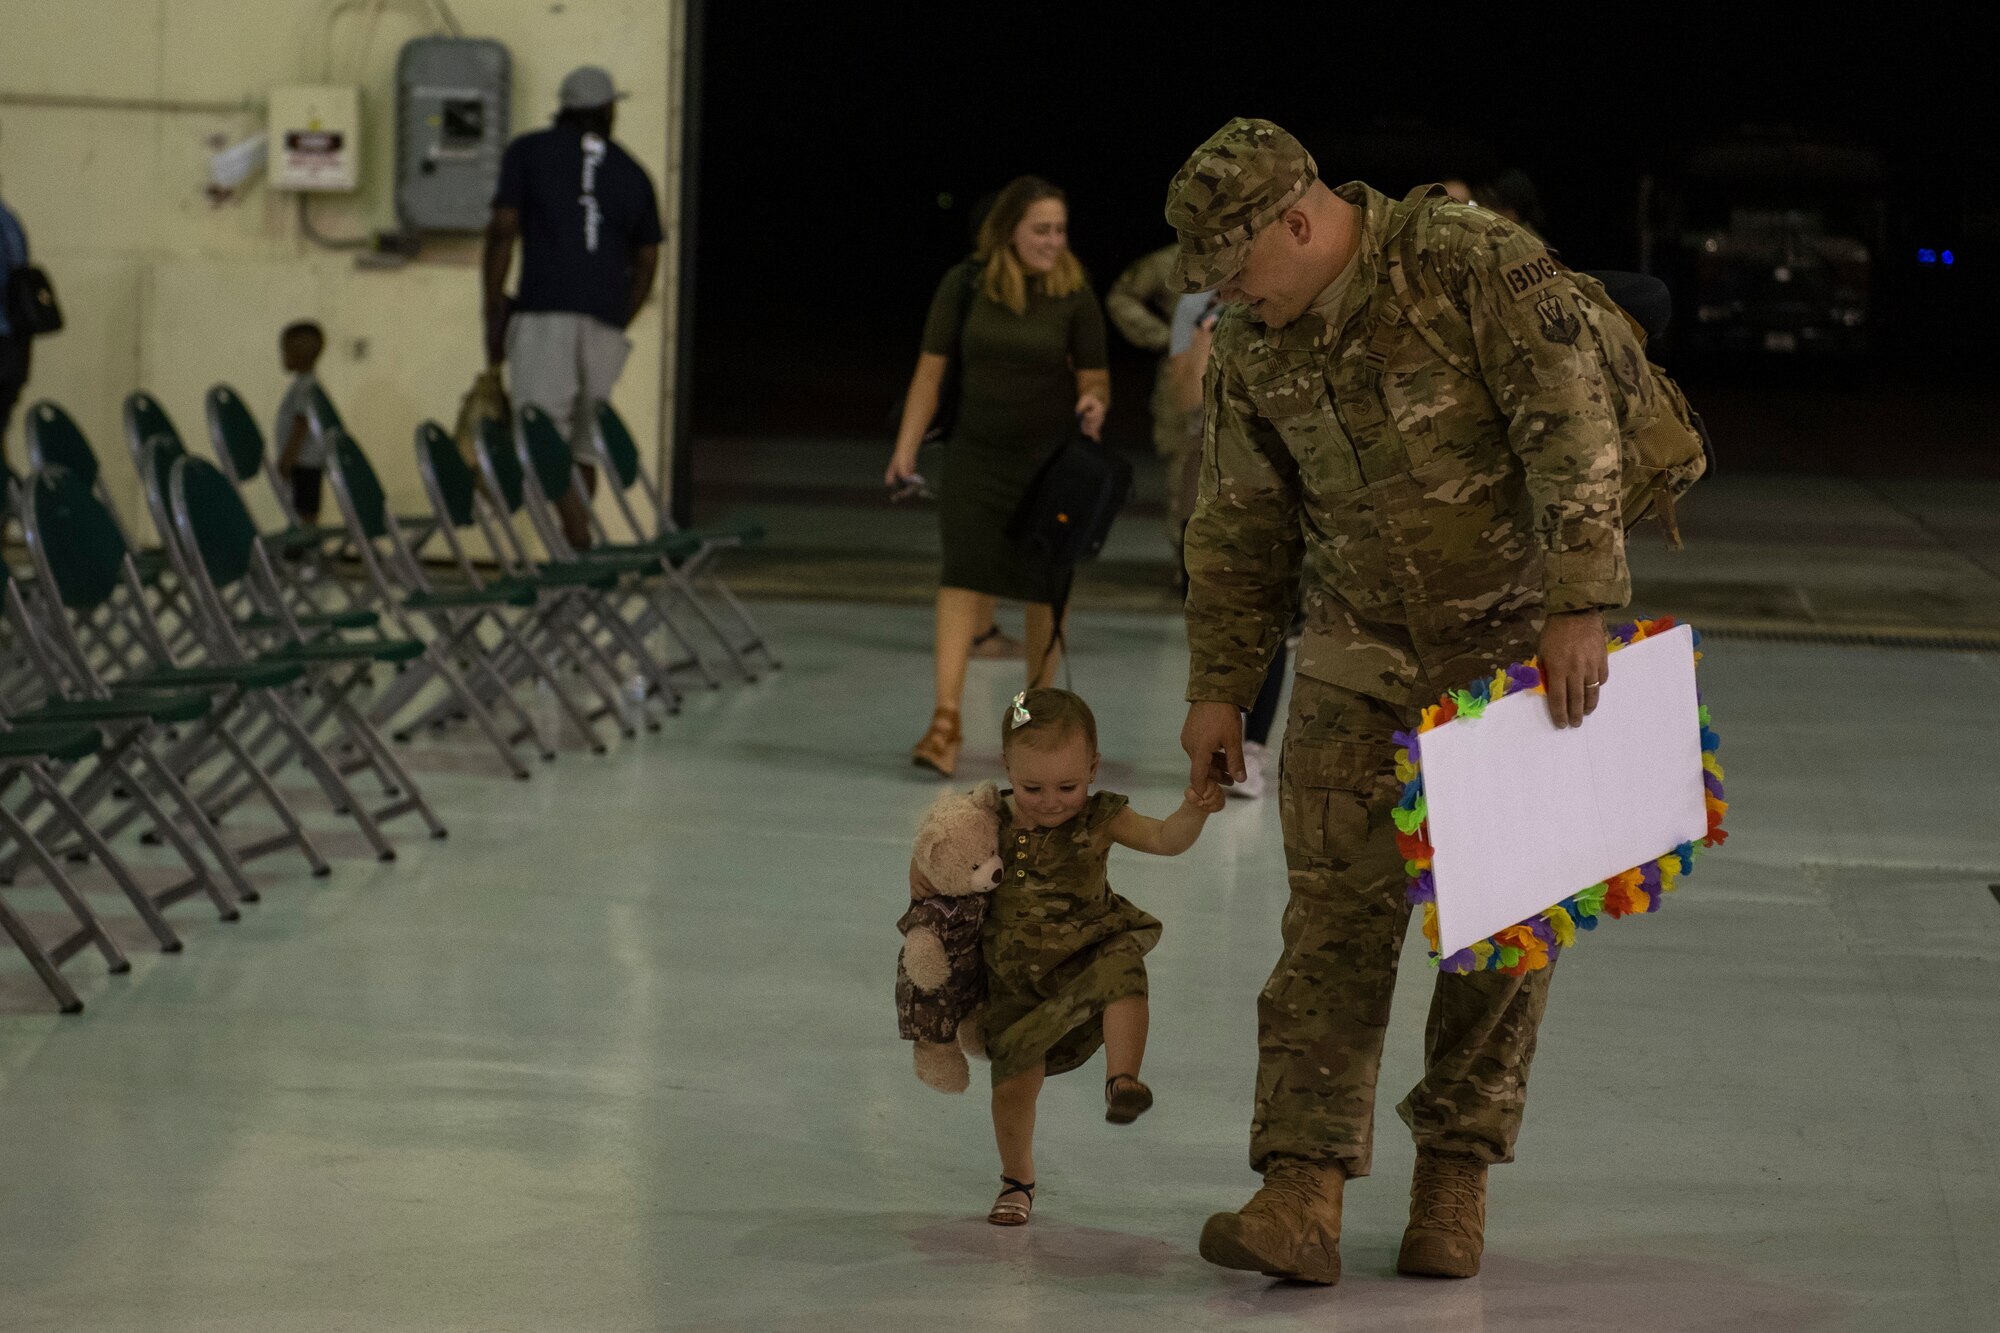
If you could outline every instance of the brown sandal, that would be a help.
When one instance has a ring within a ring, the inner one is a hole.
[[[911,759],[914,765],[931,769],[942,777],[950,778],[955,771],[962,744],[962,731],[958,711],[940,708],[934,714],[930,728],[912,750]]]
[[[1004,1175],[1001,1177],[1004,1187],[987,1218],[991,1225],[1010,1227],[1025,1225],[1030,1219],[1032,1209],[1035,1186],[1033,1182],[1022,1183]],[[1019,1194],[1026,1198],[1026,1203],[1008,1201],[1008,1195]]]
[[[1106,1080],[1105,1090],[1107,1106],[1106,1117],[1107,1122],[1120,1125],[1130,1124],[1152,1107],[1154,1099],[1149,1087],[1132,1075],[1115,1075]]]

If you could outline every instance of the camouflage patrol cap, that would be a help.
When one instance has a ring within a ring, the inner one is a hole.
[[[1186,294],[1219,287],[1242,266],[1253,236],[1298,202],[1318,176],[1316,164],[1299,140],[1269,120],[1233,118],[1193,152],[1171,181],[1164,215],[1179,237],[1179,249],[1171,271],[1170,284]]]

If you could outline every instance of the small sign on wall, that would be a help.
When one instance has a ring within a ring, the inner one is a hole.
[[[358,90],[352,86],[291,86],[272,89],[269,99],[270,186],[280,190],[322,192],[352,191],[359,185],[360,109]]]

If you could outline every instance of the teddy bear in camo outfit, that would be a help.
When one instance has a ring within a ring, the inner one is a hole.
[[[922,1082],[945,1093],[962,1093],[970,1083],[967,1055],[984,1055],[978,1012],[987,991],[980,937],[991,895],[1003,875],[997,846],[1001,799],[997,786],[989,782],[969,793],[945,793],[930,807],[916,838],[913,866],[935,893],[915,898],[897,924],[904,937],[897,973],[896,994],[900,1036],[914,1043],[915,1071]]]

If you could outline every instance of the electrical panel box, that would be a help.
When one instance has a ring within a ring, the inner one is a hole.
[[[405,231],[477,231],[486,227],[509,131],[511,58],[505,45],[493,40],[433,36],[414,39],[402,47],[397,66],[397,214]]]
[[[338,192],[356,190],[360,176],[361,121],[358,89],[352,86],[289,86],[273,88],[268,98],[269,184],[272,189],[293,191]]]

